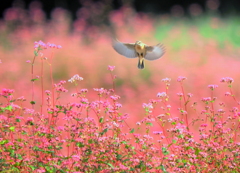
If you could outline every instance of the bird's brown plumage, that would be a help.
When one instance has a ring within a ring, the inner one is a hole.
[[[116,52],[128,58],[139,58],[138,64],[138,68],[141,69],[145,68],[144,67],[144,59],[150,60],[150,61],[158,59],[162,57],[165,52],[163,45],[159,44],[155,46],[149,46],[145,44],[140,41],[136,41],[135,43],[123,43],[115,39],[114,39],[112,43],[112,45]]]

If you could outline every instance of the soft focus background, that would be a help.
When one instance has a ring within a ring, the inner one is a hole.
[[[0,22],[0,56],[1,62],[0,81],[0,89],[7,88],[15,90],[15,97],[25,96],[27,100],[26,106],[31,107],[31,64],[25,62],[28,60],[33,61],[34,51],[34,42],[41,40],[45,43],[49,42],[61,45],[63,49],[47,50],[43,52],[50,62],[53,55],[52,63],[54,83],[58,83],[61,80],[69,80],[74,74],[78,74],[85,79],[79,83],[78,88],[85,88],[89,90],[88,97],[93,100],[99,98],[92,88],[112,88],[112,81],[110,73],[107,69],[108,65],[117,66],[113,72],[117,77],[115,81],[116,89],[116,94],[120,95],[123,107],[121,111],[129,114],[133,124],[142,119],[145,114],[142,104],[156,98],[157,92],[165,92],[165,84],[160,80],[167,77],[172,79],[169,89],[171,111],[173,115],[177,112],[180,105],[177,93],[181,92],[181,88],[177,80],[178,76],[183,76],[188,79],[184,82],[185,93],[193,93],[189,107],[195,102],[199,102],[197,112],[189,110],[189,116],[200,116],[202,98],[211,96],[211,91],[207,86],[214,83],[220,86],[213,93],[218,98],[216,104],[226,102],[226,111],[238,105],[232,98],[224,96],[228,90],[227,85],[220,83],[221,77],[230,77],[234,78],[233,88],[235,96],[239,99],[240,93],[239,89],[240,69],[240,34],[239,1],[227,1],[213,0],[184,2],[178,1],[150,1],[146,4],[135,1],[114,1],[110,0],[100,1],[61,1],[10,1],[2,11]],[[167,53],[160,59],[155,61],[146,61],[146,68],[142,70],[137,69],[137,59],[128,59],[116,53],[111,46],[111,37],[115,37],[124,42],[133,42],[140,40],[149,45],[160,43],[164,44]],[[44,90],[51,90],[50,67],[46,60],[44,64]],[[70,95],[76,90],[73,84],[67,82],[66,87],[70,92],[62,95],[61,103],[76,102]],[[40,81],[36,81],[35,86],[37,104],[41,99],[41,88]],[[34,69],[34,75],[40,75],[40,61],[37,57]],[[157,113],[161,114],[161,108]]]

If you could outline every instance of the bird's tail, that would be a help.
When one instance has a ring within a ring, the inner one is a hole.
[[[144,59],[143,58],[139,58],[138,65],[139,70],[140,69],[144,69]]]

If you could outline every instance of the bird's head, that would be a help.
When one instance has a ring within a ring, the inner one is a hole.
[[[135,43],[135,47],[136,46],[142,47],[140,48],[143,49],[145,45],[145,44],[140,41],[136,41]]]
[[[135,44],[137,45],[139,45],[144,44],[140,41],[136,41]]]

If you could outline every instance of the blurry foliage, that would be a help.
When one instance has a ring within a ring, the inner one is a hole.
[[[221,49],[222,48],[223,48],[227,41],[229,42],[236,47],[240,46],[240,21],[239,17],[223,18],[214,17],[208,16],[202,16],[195,19],[181,19],[177,21],[174,19],[170,19],[169,22],[165,23],[161,23],[156,27],[156,31],[155,35],[156,39],[160,41],[166,39],[168,39],[169,35],[171,35],[173,30],[178,30],[180,34],[178,38],[174,40],[172,40],[172,46],[175,50],[179,50],[182,46],[187,45],[191,45],[191,38],[189,34],[189,30],[190,31],[195,27],[196,27],[200,34],[204,37],[208,39],[211,39],[216,40]]]
[[[200,35],[201,33],[204,37],[209,38],[216,40],[221,47],[228,41],[235,46],[238,47],[240,46],[240,26],[239,17],[233,17],[225,19],[218,18],[214,18],[204,17],[202,18],[201,18],[196,22]]]

